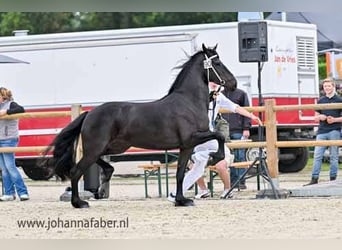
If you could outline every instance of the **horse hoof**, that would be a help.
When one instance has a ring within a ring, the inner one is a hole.
[[[89,206],[88,202],[82,201],[80,201],[76,203],[72,203],[73,207],[76,208],[89,208]]]
[[[80,208],[89,208],[89,204],[87,203],[80,205],[79,209]]]
[[[177,201],[175,202],[175,206],[185,206],[183,207],[190,206],[194,206],[194,204],[193,200],[189,199],[184,199],[186,200]]]
[[[98,191],[99,192],[94,193],[94,198],[97,199],[104,199],[105,197],[105,190],[100,188]]]
[[[105,194],[103,193],[94,193],[94,198],[97,199],[104,199],[105,198]]]

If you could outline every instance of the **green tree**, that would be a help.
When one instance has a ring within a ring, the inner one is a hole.
[[[188,13],[182,12],[102,12],[56,12],[4,12],[0,14],[0,35],[12,35],[13,30],[29,30],[29,34],[60,33],[58,32],[80,31],[129,28],[144,27],[172,25],[177,25],[203,23],[221,22],[236,21],[237,13],[235,12],[224,13],[202,12],[192,12]]]
[[[0,13],[0,34],[4,36],[12,35],[13,30],[29,30],[29,34],[33,34],[54,33],[72,31],[75,29],[75,14],[70,12],[59,12],[55,13],[47,12],[49,13],[35,12],[9,12],[5,13]]]
[[[12,35],[13,30],[23,30],[32,29],[32,27],[30,24],[29,20],[26,18],[24,13],[18,12],[10,12],[8,13],[1,13],[0,33],[2,36],[7,35]]]
[[[76,30],[92,30],[115,29],[145,27],[157,26],[190,24],[220,22],[235,21],[237,14],[235,13],[203,13],[193,12],[189,13],[179,12],[150,12],[146,13],[124,12],[115,12],[113,13],[78,13],[77,16],[79,25]]]
[[[12,35],[13,30],[24,29],[29,30],[29,34],[60,33],[58,32],[80,31],[97,30],[130,28],[175,25],[196,24],[207,23],[237,21],[237,12],[221,12],[217,13],[213,12],[59,12],[55,13],[51,12],[4,12],[0,14],[0,35]]]
[[[318,65],[319,75],[319,79],[321,79],[321,80],[326,78],[327,77],[326,66],[326,60],[325,55],[320,55],[318,58]]]

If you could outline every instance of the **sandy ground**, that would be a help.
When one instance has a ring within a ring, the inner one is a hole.
[[[218,198],[222,189],[222,185],[219,180],[215,180],[215,197],[204,200],[196,200],[194,207],[179,208],[172,205],[165,197],[165,179],[163,179],[163,198],[158,198],[156,180],[149,180],[149,193],[152,198],[144,199],[144,183],[142,177],[129,178],[113,177],[110,188],[110,198],[105,200],[90,200],[90,209],[74,209],[69,202],[62,202],[58,200],[68,184],[54,181],[36,182],[26,179],[30,194],[31,200],[24,202],[17,201],[0,203],[0,238],[20,239],[24,238],[37,239],[66,239],[70,238],[87,239],[168,239],[172,238],[209,239],[219,238],[228,239],[342,239],[342,199],[338,197],[312,198],[290,198],[278,200],[266,199],[256,199],[257,190],[255,177],[247,181],[248,189],[236,193],[233,200],[222,200]],[[279,179],[280,188],[296,188],[301,186],[309,180],[310,176],[306,171],[296,174],[281,175]],[[29,228],[26,223],[25,228],[19,226],[19,222],[27,221],[45,223],[41,228],[35,224]],[[121,221],[121,225],[117,224],[108,224],[108,221]],[[328,179],[327,173],[322,173],[322,179]],[[124,170],[119,168],[116,173],[123,174]],[[175,181],[172,177],[170,187],[174,186]],[[265,187],[261,181],[261,189]],[[189,197],[194,194],[189,191]],[[134,171],[141,172],[134,167]],[[78,225],[72,224],[78,221]]]

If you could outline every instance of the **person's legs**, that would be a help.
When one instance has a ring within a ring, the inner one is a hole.
[[[245,149],[238,149],[237,152],[237,158],[236,162],[242,162],[246,160],[245,155],[246,152]],[[248,168],[237,168],[238,178],[244,174],[247,169]],[[241,185],[245,187],[242,187],[245,189],[246,187],[245,186],[246,180],[244,179],[243,178],[240,182]],[[240,187],[241,189],[241,186]]]
[[[318,183],[322,162],[324,154],[325,151],[327,147],[325,146],[315,146],[314,151],[314,156],[312,172],[312,177],[310,182],[304,185],[305,186],[316,184]],[[328,134],[330,133],[327,133],[323,134],[319,134],[315,137],[317,141],[322,140],[328,140]]]
[[[5,164],[4,159],[3,153],[1,153],[0,156],[0,165],[2,172],[2,177],[3,191],[3,195],[6,195],[11,196],[9,195],[15,196],[15,192],[14,185],[11,179],[10,174],[7,169]]]
[[[187,174],[185,175],[183,183],[183,189],[184,191],[189,189],[203,174],[209,158],[209,153],[212,151],[199,151],[194,154],[193,157],[194,162],[193,166]]]
[[[218,174],[222,181],[224,185],[224,190],[229,190],[231,186],[230,179],[230,172],[228,167],[226,167],[234,161],[234,157],[231,153],[229,149],[226,146],[225,148],[225,159],[221,161],[216,164],[216,169]],[[207,189],[204,177],[202,175],[197,181],[197,183],[198,187],[202,190],[207,190]]]
[[[210,196],[210,192],[206,185],[205,180],[205,179],[202,174],[202,176],[201,176],[196,182],[199,188],[198,192],[195,196],[195,199],[199,199],[208,198]]]
[[[216,166],[218,170],[218,173],[224,185],[224,189],[221,195],[220,196],[221,199],[228,199],[233,197],[233,193],[231,192],[228,196],[228,193],[231,187],[230,176],[230,168],[228,167],[233,161],[234,163],[234,156],[231,154],[230,150],[226,147],[225,148],[225,159],[224,161],[220,161]]]
[[[319,178],[320,170],[321,170],[321,166],[324,154],[325,151],[327,147],[325,146],[315,146],[314,153],[314,157],[312,173],[312,178],[317,179]],[[327,140],[328,138],[328,133],[326,134],[321,134],[317,135],[316,139],[317,141],[322,140]]]
[[[202,177],[209,158],[209,155],[210,151],[206,150],[201,150],[203,151],[199,151],[195,152],[192,158],[194,162],[191,168],[187,173],[184,178],[183,183],[183,193],[189,189],[192,185]],[[195,197],[197,199],[205,198],[209,196],[209,190],[208,190],[203,182],[198,193]],[[174,196],[176,192],[176,190],[174,190],[171,194],[170,196]],[[169,199],[171,202],[173,197]],[[202,178],[202,179],[204,183],[204,179]]]
[[[234,167],[230,167],[230,181],[231,183],[235,183],[238,180],[239,176],[239,169]],[[242,136],[242,133],[234,133],[230,135],[230,138],[233,140],[240,140]],[[240,158],[239,150],[238,149],[234,149],[233,151],[234,157],[234,162],[238,162]]]
[[[224,185],[224,190],[229,190],[230,188],[230,180],[229,175],[227,169],[227,164],[226,160],[222,160],[216,164],[216,170],[222,181]]]
[[[4,159],[4,161],[10,177],[14,185],[18,195],[21,196],[25,194],[26,195],[28,194],[27,189],[27,188],[19,171],[16,165],[15,166],[15,161],[14,154],[12,153],[5,153],[4,155],[3,153]]]
[[[230,167],[230,181],[233,185],[247,170],[246,168],[240,168]],[[246,160],[245,156],[246,152],[245,149],[235,149],[233,150],[234,156],[234,162],[242,162]],[[241,140],[242,134],[243,133],[234,133],[231,135],[231,139],[236,140]],[[240,188],[246,189],[245,181],[246,183],[245,179],[244,179],[240,181]]]
[[[199,189],[203,190],[207,190],[207,188],[204,177],[203,176],[199,178],[196,183],[197,183],[197,184],[199,188]]]
[[[7,173],[10,179],[16,190],[18,195],[20,196],[24,195],[28,195],[27,188],[19,171],[15,163],[15,158],[14,153],[2,153],[2,162],[5,167],[4,167],[7,171]],[[6,140],[2,140],[1,143],[1,147],[13,147],[17,146],[18,142],[18,139],[10,139]],[[11,184],[6,184],[9,189],[9,192],[12,192]]]
[[[229,196],[227,194],[231,187],[230,178],[229,168],[227,168],[227,164],[226,160],[221,160],[216,166],[217,172],[221,179],[224,185],[224,189],[221,195],[220,196],[221,199],[231,198],[233,197],[233,193],[230,193]]]
[[[209,159],[209,154],[212,152],[216,152],[218,148],[218,144],[216,140],[211,140],[207,142],[206,142],[195,147],[194,152],[192,156],[193,164],[192,168],[188,171],[184,178],[183,183],[183,191],[185,191],[189,189],[200,177],[202,177],[205,170],[205,168]],[[175,189],[172,193],[173,194],[177,193]]]
[[[330,146],[329,151],[330,149],[330,180],[335,180],[337,176],[338,171],[338,167],[339,163],[338,164],[339,153],[338,146]],[[335,130],[330,132],[329,133],[329,140],[339,140],[340,138],[340,131]]]

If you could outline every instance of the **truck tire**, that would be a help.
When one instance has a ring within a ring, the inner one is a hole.
[[[279,171],[283,173],[287,173],[298,172],[305,168],[306,165],[308,161],[309,156],[309,152],[308,148],[304,147],[299,147],[297,148],[281,148],[280,150],[280,154],[289,155],[291,155],[290,159],[288,159],[280,157],[279,162]]]
[[[37,159],[25,159],[23,160],[17,160],[16,165],[22,167],[23,170],[26,175],[31,179],[37,181],[45,180],[49,180],[52,176],[46,176],[46,174],[42,169],[41,167],[37,166]]]

